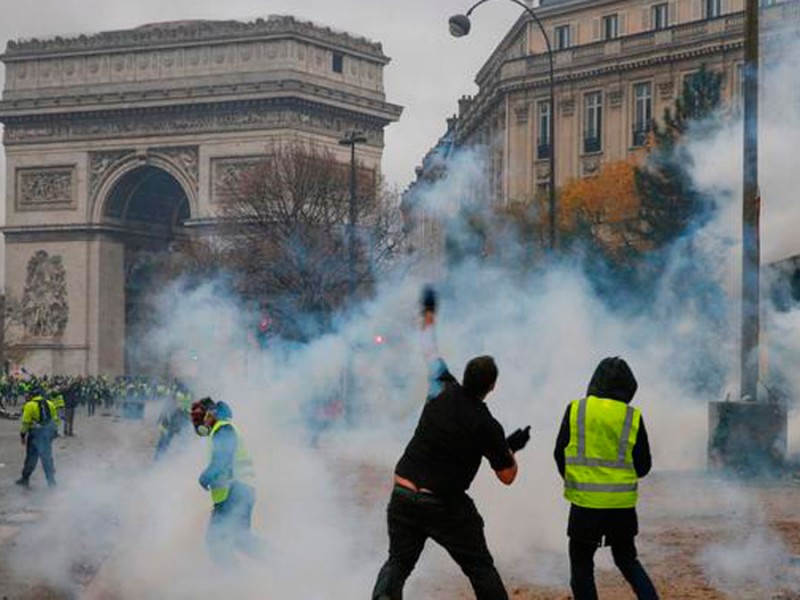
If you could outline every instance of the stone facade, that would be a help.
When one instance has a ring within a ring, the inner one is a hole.
[[[556,185],[594,173],[602,162],[620,160],[640,151],[647,137],[648,117],[658,119],[680,93],[684,79],[705,64],[709,69],[723,73],[724,98],[734,106],[741,101],[744,27],[743,0],[544,0],[536,11],[553,44],[556,109]],[[537,26],[523,13],[475,77],[480,92],[460,101],[456,132],[458,146],[484,145],[489,149],[490,190],[494,202],[527,201],[547,190],[550,146],[546,131],[550,85],[547,46]],[[796,0],[770,1],[761,10],[763,50],[768,58],[772,41],[800,33],[800,2]],[[599,110],[599,128],[597,138],[591,137],[592,110]]]
[[[366,133],[367,143],[356,147],[357,159],[365,168],[380,171],[384,127],[400,118],[401,108],[385,101],[382,70],[389,61],[379,44],[285,16],[245,23],[233,21],[187,21],[147,25],[134,29],[73,38],[10,42],[1,57],[7,73],[0,108],[6,155],[6,290],[22,299],[33,259],[37,281],[58,298],[56,315],[39,312],[22,334],[28,365],[38,372],[119,374],[124,370],[126,246],[163,235],[163,226],[126,221],[124,195],[136,186],[138,173],[160,174],[171,194],[178,189],[189,216],[182,224],[190,229],[216,217],[225,180],[278,143],[300,140],[329,148],[346,163],[350,150],[337,142],[349,130],[358,129]]]

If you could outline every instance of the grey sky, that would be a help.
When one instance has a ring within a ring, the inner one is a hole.
[[[478,8],[470,37],[457,39],[448,36],[447,21],[449,15],[467,10],[471,0],[91,0],[0,0],[0,43],[4,49],[8,39],[68,35],[134,27],[145,23],[195,18],[249,20],[274,14],[288,14],[383,42],[385,52],[392,60],[385,70],[387,100],[405,107],[400,122],[387,128],[384,171],[389,183],[404,187],[413,179],[414,168],[444,130],[446,118],[456,110],[457,100],[461,95],[475,93],[474,75],[521,11],[511,2],[497,1]],[[0,192],[4,178],[0,175]]]

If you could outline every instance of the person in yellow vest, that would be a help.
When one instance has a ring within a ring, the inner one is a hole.
[[[164,399],[165,404],[159,416],[159,436],[155,453],[154,460],[159,460],[164,457],[174,440],[188,429],[189,417],[191,406],[191,397],[188,392],[180,389],[173,394],[165,386],[159,385],[158,396]]]
[[[219,565],[230,565],[235,563],[235,548],[253,556],[260,555],[260,541],[252,534],[251,525],[252,513],[256,498],[253,463],[245,447],[241,434],[231,421],[232,413],[227,404],[205,398],[191,405],[191,418],[197,435],[210,437],[211,445],[209,463],[198,479],[202,488],[210,491],[213,508],[206,539],[212,559]]]
[[[638,480],[649,473],[652,463],[647,434],[640,410],[629,405],[637,390],[638,384],[628,364],[621,357],[607,357],[599,363],[590,381],[586,397],[570,403],[563,418],[554,451],[554,458],[564,482],[564,496],[571,504],[568,527],[571,587],[575,600],[594,600],[598,598],[594,578],[594,554],[601,545],[610,546],[615,563],[639,599],[652,600],[659,598],[654,586],[638,558],[634,539],[638,532],[636,508],[638,493]]]
[[[50,487],[56,486],[54,462],[52,452],[52,441],[57,435],[59,420],[55,403],[45,398],[44,391],[38,388],[33,388],[30,395],[23,408],[20,433],[21,441],[27,450],[21,476],[15,483],[24,487],[29,487],[29,480],[39,460],[41,460],[47,482]]]

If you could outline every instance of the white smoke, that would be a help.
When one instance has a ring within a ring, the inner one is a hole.
[[[235,597],[240,598],[354,598],[367,596],[388,547],[383,509],[389,493],[393,466],[412,432],[424,398],[426,374],[417,343],[417,300],[423,277],[406,273],[380,281],[375,298],[341,316],[335,331],[299,348],[277,341],[265,351],[254,350],[247,336],[248,321],[237,301],[213,283],[196,289],[173,287],[161,297],[159,325],[145,351],[164,357],[175,373],[190,380],[194,394],[228,401],[257,466],[258,484],[255,524],[268,549],[264,557],[228,574],[212,566],[203,543],[210,501],[195,481],[206,459],[202,442],[192,435],[170,460],[151,467],[146,430],[121,425],[119,443],[111,447],[113,467],[94,474],[76,469],[61,478],[67,483],[50,504],[52,511],[19,543],[19,569],[58,588],[76,590],[75,562],[102,567],[89,589],[94,597],[153,598]],[[684,369],[724,355],[725,380],[735,379],[737,218],[739,161],[736,126],[692,145],[697,181],[719,199],[719,215],[698,232],[692,257],[676,253],[656,301],[647,313],[630,313],[616,298],[599,298],[579,266],[564,263],[526,276],[498,265],[466,262],[435,283],[441,292],[440,350],[457,377],[470,356],[493,354],[501,370],[497,388],[487,402],[507,431],[532,424],[533,440],[519,455],[520,480],[508,490],[484,467],[473,489],[499,569],[508,582],[559,587],[566,586],[566,505],[551,454],[556,433],[568,401],[582,396],[594,367],[603,356],[620,355],[628,360],[640,384],[635,403],[642,409],[654,455],[657,483],[643,482],[643,520],[732,518],[759,505],[751,489],[684,477],[705,467],[708,401],[722,399],[687,386]],[[789,143],[798,139],[797,105],[788,92],[764,98],[763,170],[766,254],[775,258],[793,251],[785,223],[794,217]],[[696,559],[713,585],[735,593],[737,582],[772,589],[797,583],[778,572],[788,562],[788,551],[763,518],[752,518],[728,540],[713,540]],[[727,283],[718,301],[728,326],[710,331],[700,309],[683,303],[677,283],[698,256],[711,266],[706,279]],[[450,560],[440,552],[426,553],[408,586],[409,594],[426,597],[444,581],[460,581]],[[429,195],[430,206],[443,206],[478,186],[484,173],[471,158]],[[339,396],[355,411],[322,435],[318,448],[310,444],[308,407]],[[781,338],[780,357],[796,356],[800,311],[773,316]],[[793,54],[766,81],[782,81],[785,90],[798,89]],[[651,555],[668,555],[671,548],[656,537],[647,537]]]

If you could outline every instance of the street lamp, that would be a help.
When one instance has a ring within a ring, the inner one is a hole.
[[[339,144],[345,146],[349,146],[351,150],[350,171],[350,181],[348,237],[349,267],[348,280],[349,292],[351,297],[354,295],[356,287],[356,243],[355,238],[357,214],[356,213],[356,178],[355,145],[361,143],[366,143],[367,139],[363,132],[356,130],[350,130],[343,138],[339,140]]]
[[[556,156],[555,123],[556,115],[555,92],[554,63],[551,43],[544,27],[536,14],[530,7],[519,0],[508,0],[524,9],[536,24],[545,40],[549,65],[550,116],[549,123],[550,154],[549,173],[550,182],[549,191],[549,237],[551,250],[555,250],[556,244],[556,187],[555,170]],[[489,0],[478,0],[466,13],[452,16],[449,20],[449,31],[455,37],[462,37],[468,35],[471,29],[470,14],[479,6]]]

